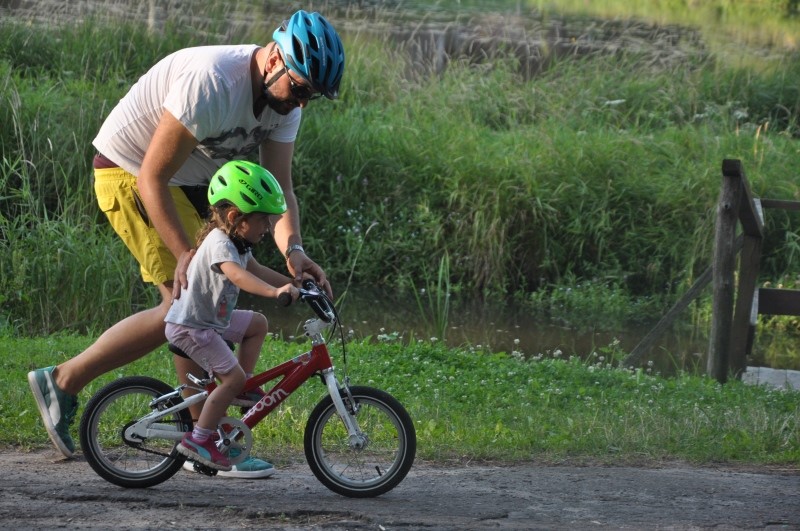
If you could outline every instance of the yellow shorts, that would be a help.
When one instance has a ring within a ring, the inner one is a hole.
[[[113,228],[139,263],[143,280],[158,285],[173,279],[177,260],[163,242],[144,211],[136,186],[136,177],[120,168],[94,169],[95,181],[95,192],[99,206],[106,216]],[[204,222],[181,188],[170,186],[170,191],[176,206],[181,223],[188,236],[193,239]]]

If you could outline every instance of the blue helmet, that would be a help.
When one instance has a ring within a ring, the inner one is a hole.
[[[297,73],[310,83],[312,87],[330,99],[337,99],[340,83],[344,70],[345,56],[344,47],[338,34],[329,22],[317,12],[309,13],[299,9],[288,21],[284,21],[273,33],[273,38],[283,54],[288,68]]]

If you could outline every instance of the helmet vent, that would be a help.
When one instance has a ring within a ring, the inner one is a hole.
[[[246,202],[251,205],[254,206],[258,205],[257,204],[252,198],[247,195],[243,194],[245,193],[240,193],[241,198]]]
[[[296,38],[292,38],[293,56],[296,61],[301,60],[303,65],[306,63],[306,59],[303,48],[302,43]]]
[[[268,194],[272,194],[273,192],[268,184],[262,179],[260,179],[260,183],[264,190],[265,189],[266,190]]]

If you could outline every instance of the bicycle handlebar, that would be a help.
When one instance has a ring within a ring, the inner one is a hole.
[[[329,323],[333,321],[337,317],[332,302],[324,291],[320,289],[312,279],[306,279],[302,282],[303,288],[299,288],[300,299],[308,304],[320,319]],[[281,306],[289,306],[292,302],[292,296],[288,293],[284,292],[279,295],[278,301]]]
[[[290,294],[286,292],[284,292],[279,294],[278,298],[278,302],[280,305],[285,307],[291,305],[292,301],[292,298]]]

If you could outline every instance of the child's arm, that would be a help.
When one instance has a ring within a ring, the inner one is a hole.
[[[298,290],[290,284],[291,279],[282,275],[276,273],[277,276],[272,276],[269,278],[278,282],[284,281],[284,285],[277,287],[249,271],[243,268],[238,263],[225,261],[219,264],[219,268],[228,279],[241,289],[250,293],[264,297],[272,298],[276,298],[282,293],[286,292],[290,294],[293,300],[296,300],[299,294]]]
[[[262,265],[253,257],[247,262],[247,270],[265,282],[272,285],[279,286],[292,282],[291,278],[282,274],[275,270],[266,266]]]

